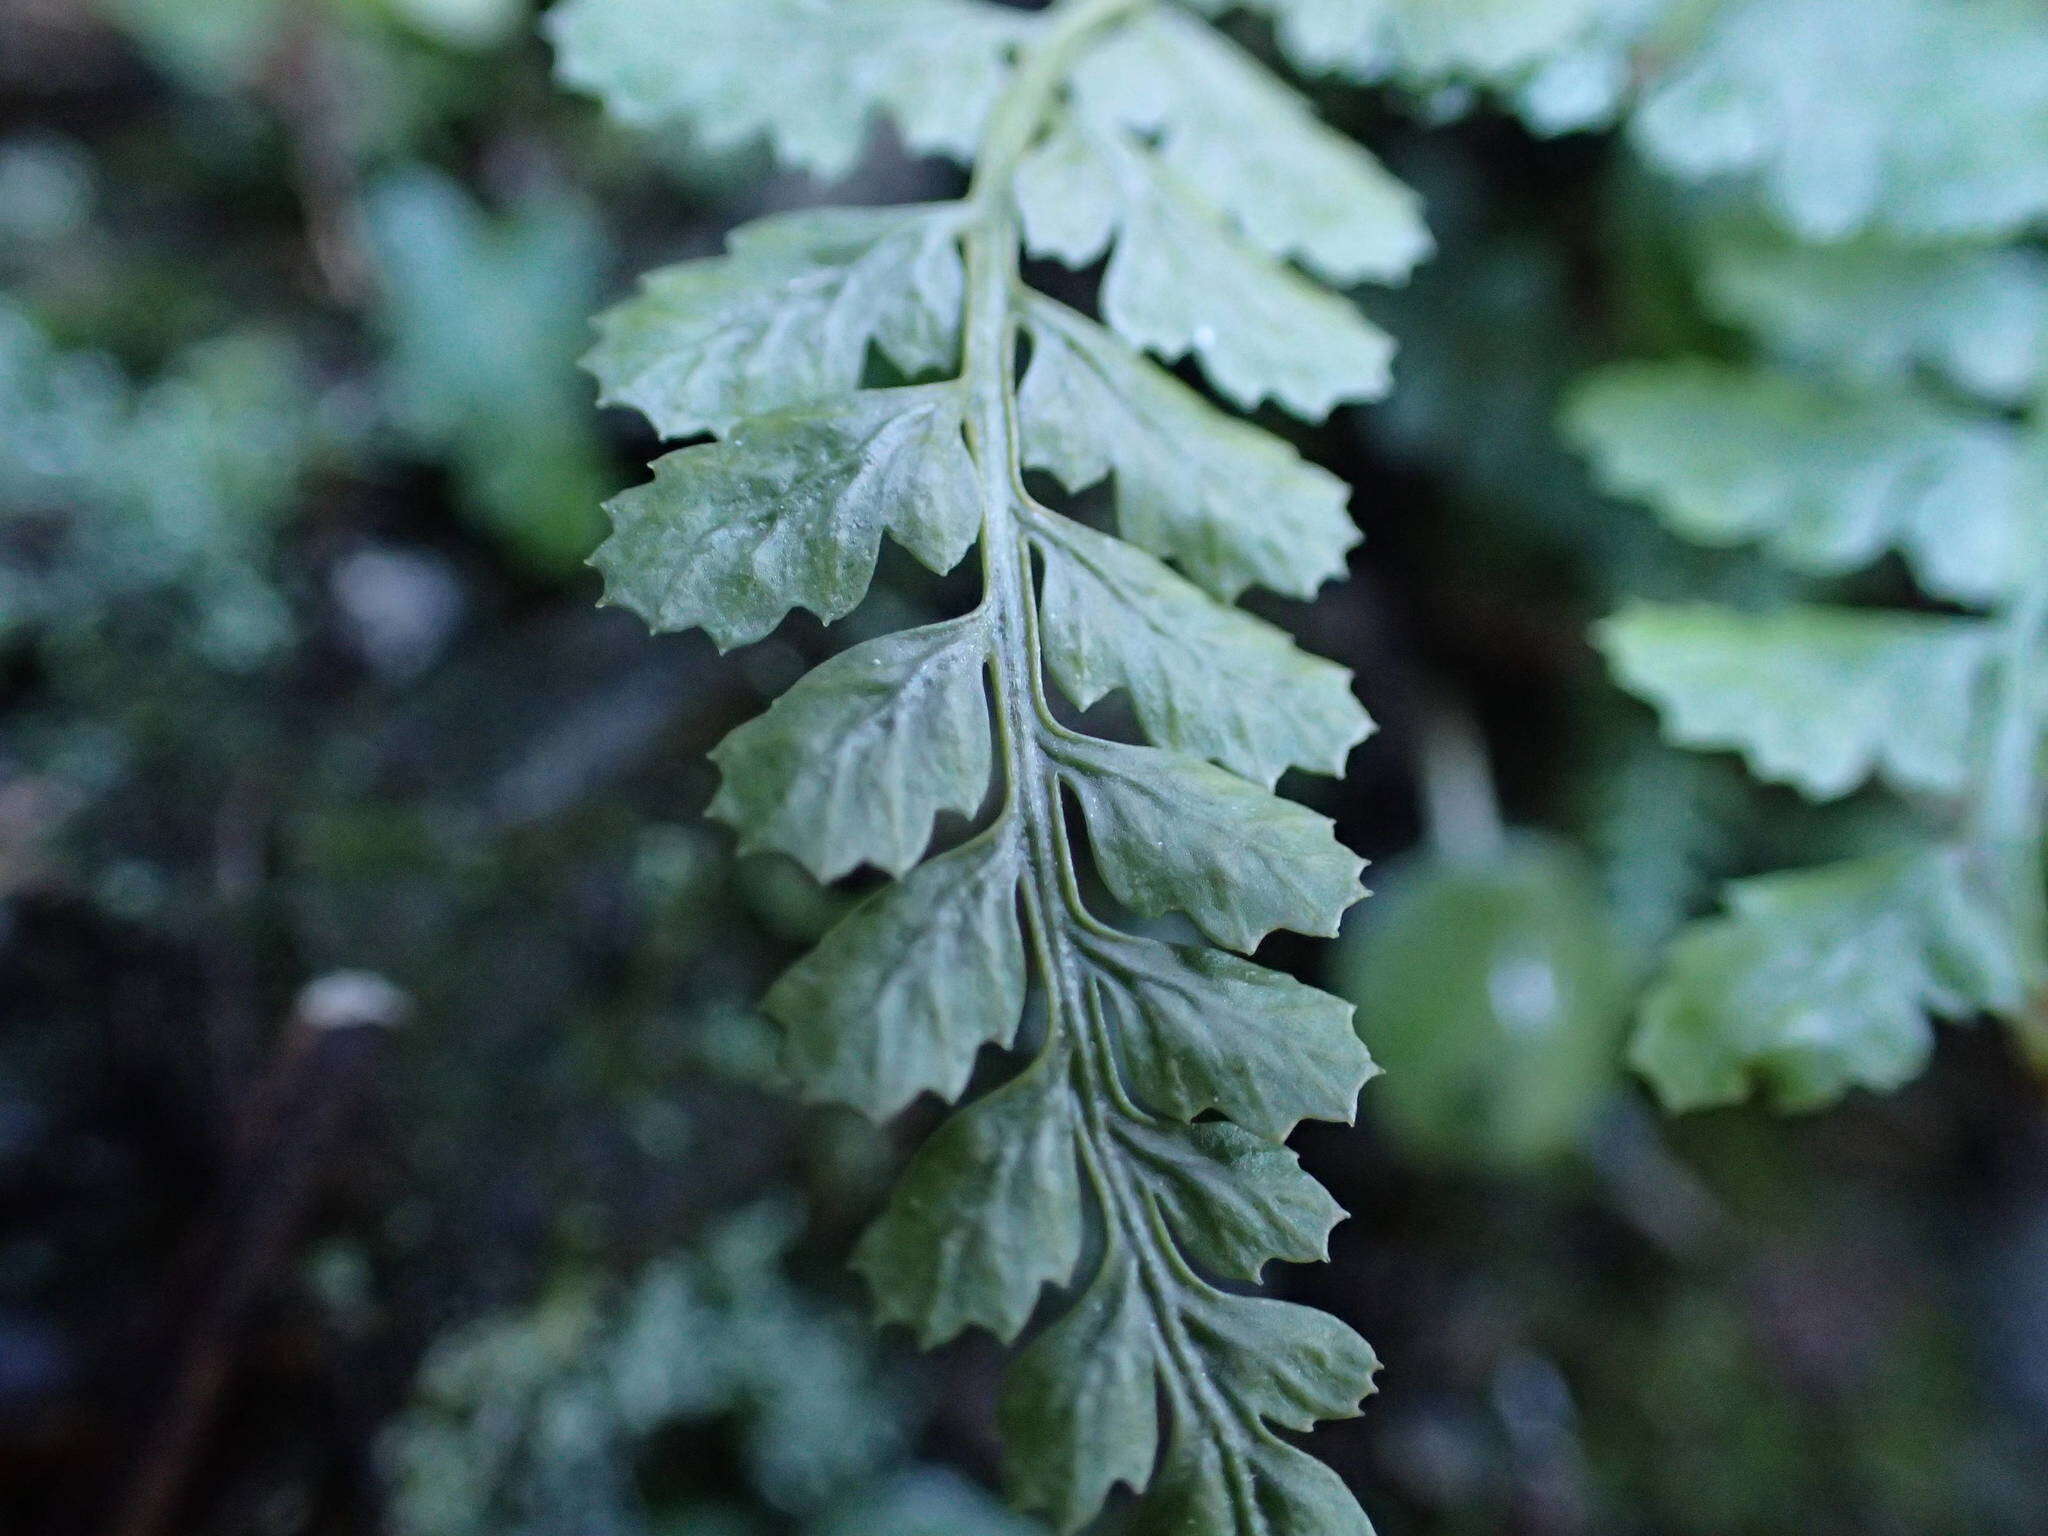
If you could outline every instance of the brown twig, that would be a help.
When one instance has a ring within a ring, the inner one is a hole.
[[[179,1272],[193,1277],[196,1301],[181,1334],[172,1368],[138,1443],[133,1474],[124,1482],[106,1536],[160,1536],[177,1507],[235,1361],[239,1337],[292,1249],[332,1148],[370,1082],[387,1032],[405,1013],[405,998],[386,981],[363,973],[337,973],[314,982],[302,992],[275,1060],[255,1089],[239,1128],[217,1222],[190,1241]]]

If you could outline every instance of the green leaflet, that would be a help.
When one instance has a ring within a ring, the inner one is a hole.
[[[830,621],[849,613],[867,592],[885,528],[933,570],[946,571],[959,561],[979,532],[979,507],[972,466],[961,440],[960,393],[949,385],[859,392],[830,401],[748,419],[724,441],[685,449],[655,461],[655,479],[606,503],[616,530],[593,561],[607,577],[607,598],[630,607],[658,631],[703,626],[723,648],[760,639],[799,605]]]
[[[1061,1532],[1071,1532],[1087,1521],[1117,1484],[1140,1490],[1151,1480],[1158,1441],[1158,1339],[1154,1308],[1143,1292],[1138,1263],[1121,1249],[1111,1251],[1078,1301],[1019,1357],[1006,1378],[999,1411],[1007,1458],[1006,1477],[1022,1504],[1048,1512]]]
[[[1212,1109],[1278,1144],[1303,1117],[1349,1122],[1359,1091],[1376,1070],[1353,1029],[1350,1005],[1286,975],[1211,949],[1174,945],[1112,933],[1089,933],[1080,939],[1094,1009],[1108,1017],[1131,1090],[1145,1107],[1187,1122]]]
[[[1795,569],[1827,575],[1861,568],[1892,548],[1903,552],[1930,593],[1973,604],[1997,597],[2020,574],[2027,536],[2029,484],[2017,434],[2001,423],[1972,417],[1914,396],[1833,390],[1786,374],[1688,359],[1607,367],[1580,384],[1568,406],[1567,427],[1591,456],[1606,489],[1646,501],[1677,533],[1714,545],[1757,541]]]
[[[793,855],[821,880],[836,879],[865,862],[899,875],[922,857],[939,811],[975,812],[986,793],[993,765],[982,679],[991,639],[983,613],[966,618],[880,638],[852,648],[820,666],[783,695],[766,714],[736,729],[712,754],[724,782],[709,811],[742,830],[742,852],[770,846]]]
[[[1797,242],[1756,219],[1710,224],[1700,239],[1701,285],[1706,300],[1720,315],[1747,328],[1795,361],[1821,365],[1856,383],[1875,384],[1905,380],[1917,367],[1935,370],[1962,388],[1999,404],[2016,404],[2038,385],[2048,350],[2048,259],[2032,249],[1909,246],[1869,240],[1820,247]]]
[[[1339,1478],[1328,1468],[1269,1433],[1258,1432],[1244,1444],[1224,1447],[1189,1434],[1175,1436],[1160,1478],[1158,1495],[1133,1526],[1134,1536],[1175,1536],[1182,1531],[1226,1528],[1231,1524],[1269,1536],[1371,1536],[1372,1528]],[[1253,1523],[1243,1524],[1239,1488],[1248,1487]]]
[[[1777,216],[1804,239],[1829,242],[1869,229],[1917,239],[1998,236],[2016,232],[2048,210],[2048,170],[2036,148],[2048,133],[2048,16],[2028,0],[1738,0],[1709,9],[1696,42],[1661,79],[1635,117],[1635,137],[1649,159],[1686,180],[1735,175],[1754,181]]]
[[[1155,1497],[1141,1506],[1133,1529],[1158,1532],[1229,1530],[1268,1536],[1310,1536],[1371,1530],[1336,1475],[1271,1435],[1267,1422],[1293,1428],[1354,1413],[1378,1363],[1362,1340],[1328,1315],[1291,1304],[1218,1292],[1186,1272],[1147,1274],[1137,1262],[1113,1250],[1075,1308],[1024,1352],[1007,1383],[1000,1410],[1015,1484],[1066,1533],[1084,1524],[1117,1481],[1137,1488],[1151,1478],[1158,1437],[1158,1395],[1164,1389],[1175,1423]],[[1182,1375],[1170,1357],[1154,1322],[1163,1305],[1176,1319],[1181,1346],[1200,1362],[1200,1370]],[[1239,1493],[1254,1489],[1249,1511]]]
[[[1228,600],[1254,584],[1304,598],[1343,569],[1344,556],[1360,539],[1346,509],[1348,486],[1296,454],[1285,442],[1226,415],[1103,328],[1059,304],[1033,296],[1026,311],[1033,352],[1019,395],[1025,460],[1058,476],[1070,490],[1079,491],[1115,473],[1118,529],[1125,539],[1175,564],[1193,581]]]
[[[1173,752],[1072,736],[1054,745],[1057,768],[1083,809],[1097,863],[1116,898],[1143,916],[1183,911],[1218,943],[1246,953],[1277,927],[1333,937],[1341,913],[1364,894],[1356,879],[1364,863],[1338,843],[1329,820],[1198,759]]]
[[[1274,256],[1293,259],[1332,284],[1400,280],[1432,250],[1417,198],[1356,143],[1323,126],[1301,99],[1214,31],[1172,11],[1146,15],[1111,38],[1076,70],[1072,89],[1091,116],[1156,138],[1160,160],[1231,219],[1251,241]]]
[[[690,0],[566,0],[547,19],[563,83],[600,97],[619,120],[644,129],[688,121],[713,145],[766,135],[780,159],[833,179],[851,170],[867,144],[872,113],[886,107],[910,146],[970,159],[989,109],[1006,81],[1008,52],[1030,31],[1030,18],[975,0]]]
[[[1128,342],[1172,361],[1193,353],[1218,391],[1248,409],[1268,398],[1307,420],[1323,418],[1341,401],[1375,398],[1388,388],[1392,342],[1350,304],[1276,261],[1233,232],[1213,206],[1180,173],[1115,126],[1074,114],[1025,165],[1020,193],[1027,242],[1033,250],[1077,266],[1093,259],[1115,231],[1101,294],[1102,315]]]
[[[1129,546],[1072,522],[1048,519],[1034,527],[1034,541],[1044,562],[1043,636],[1048,666],[1063,690],[1084,709],[1113,688],[1126,689],[1147,735],[1161,745],[1207,758],[1270,787],[1289,766],[1338,775],[1350,750],[1370,732],[1371,722],[1351,694],[1348,671],[1298,649],[1284,632],[1207,595]]]
[[[985,1327],[1005,1341],[1012,1341],[1036,1308],[1042,1286],[1067,1282],[1080,1260],[1085,1212],[1075,1151],[1078,1105],[1063,1077],[1039,1065],[950,1118],[920,1149],[881,1218],[867,1231],[855,1260],[873,1286],[883,1316],[914,1325],[926,1347],[944,1341],[971,1324]]]
[[[1933,847],[1739,882],[1729,889],[1730,915],[1694,925],[1679,942],[1668,973],[1649,999],[1630,1057],[1674,1110],[1736,1102],[1760,1084],[1782,1108],[1810,1108],[1833,1101],[1850,1088],[1892,1089],[1919,1073],[1933,1044],[1928,1012],[1959,1018],[1982,1012],[2016,1012],[2041,976],[2041,958],[2002,895],[2007,875],[1966,850]]]
[[[1151,1276],[1122,1252],[1111,1251],[1081,1301],[1023,1354],[1007,1383],[1000,1410],[1015,1485],[1069,1533],[1085,1522],[1117,1482],[1140,1488],[1151,1478],[1158,1437],[1158,1394],[1164,1388],[1176,1423],[1155,1497],[1140,1507],[1134,1529],[1161,1532],[1231,1530],[1266,1536],[1322,1536],[1329,1532],[1369,1533],[1370,1527],[1335,1474],[1272,1436],[1264,1421],[1294,1428],[1353,1413],[1378,1364],[1362,1340],[1325,1314],[1281,1302],[1226,1295],[1185,1273]],[[1201,1370],[1183,1377],[1168,1357],[1155,1324],[1162,1294]],[[1248,1513],[1236,1492],[1248,1484],[1256,1490]],[[1218,1411],[1218,1398],[1240,1407],[1228,1416]]]
[[[1116,1127],[1132,1168],[1191,1258],[1206,1269],[1225,1277],[1257,1282],[1267,1261],[1314,1262],[1328,1258],[1328,1234],[1344,1213],[1287,1148],[1225,1122],[1202,1122],[1180,1131],[1126,1118]]]
[[[1228,601],[1253,583],[1307,597],[1356,543],[1343,484],[1142,357],[1193,355],[1233,401],[1272,399],[1307,417],[1384,389],[1389,342],[1285,257],[1331,279],[1400,275],[1427,247],[1412,197],[1233,46],[1140,0],[1063,0],[1036,16],[949,0],[569,0],[553,22],[566,73],[632,121],[725,119],[814,169],[843,169],[878,104],[918,143],[980,150],[965,203],[779,215],[735,232],[724,256],[666,269],[605,317],[590,363],[608,399],[636,406],[669,438],[711,437],[656,461],[654,479],[611,502],[614,533],[597,556],[609,593],[660,629],[702,627],[723,647],[764,637],[796,606],[833,621],[865,595],[885,532],[941,573],[979,544],[983,594],[970,613],[868,641],[825,663],[714,752],[723,782],[712,807],[747,847],[780,849],[826,880],[866,864],[891,875],[769,991],[789,1075],[803,1093],[887,1118],[924,1092],[956,1099],[979,1070],[1005,1077],[927,1139],[856,1254],[882,1314],[935,1343],[974,1325],[1013,1340],[1059,1287],[1067,1301],[1014,1364],[1002,1412],[1013,1493],[1075,1530],[1119,1482],[1141,1492],[1140,1525],[1185,1536],[1316,1536],[1367,1529],[1342,1482],[1272,1434],[1357,1410],[1376,1365],[1363,1341],[1323,1314],[1217,1292],[1204,1275],[1255,1280],[1268,1262],[1318,1259],[1341,1212],[1279,1143],[1303,1117],[1348,1120],[1372,1065],[1343,1002],[1234,955],[1122,934],[1091,913],[1066,799],[1080,805],[1086,856],[1116,899],[1142,917],[1182,911],[1219,944],[1249,952],[1273,928],[1333,934],[1362,869],[1323,818],[1268,791],[1288,768],[1335,772],[1370,728],[1344,673]],[[1099,324],[1024,289],[1018,258],[1027,238],[1078,263],[1109,253]],[[1120,541],[1035,503],[1022,487],[1028,465],[1079,491],[1113,475]],[[1154,747],[1106,741],[1064,727],[1046,698],[1048,678],[1083,708],[1120,689]],[[958,846],[926,856],[948,812],[985,820]],[[1023,1040],[1029,1058],[1000,1072],[984,1052]]]
[[[862,384],[871,344],[911,375],[949,369],[956,359],[963,278],[957,245],[961,213],[955,204],[900,208],[810,210],[765,219],[732,234],[727,256],[689,262],[650,274],[639,294],[599,318],[600,343],[584,361],[602,384],[602,401],[636,408],[668,439],[725,431],[744,417],[838,396]]]
[[[764,1007],[785,1029],[785,1064],[808,1094],[853,1106],[880,1120],[896,1113],[923,1090],[955,1099],[965,1086],[978,1050],[989,1042],[1008,1046],[1018,1027],[1025,996],[1024,948],[1016,913],[1016,889],[1024,861],[1014,838],[998,831],[922,865],[901,881],[870,896],[770,990]]]
[[[1901,790],[1958,794],[1966,788],[1976,762],[1995,637],[1986,622],[1816,607],[1789,607],[1759,616],[1705,606],[1638,605],[1603,623],[1596,637],[1622,685],[1659,708],[1669,738],[1686,747],[1740,750],[1759,777],[1792,784],[1815,799],[1838,798],[1877,773]]]

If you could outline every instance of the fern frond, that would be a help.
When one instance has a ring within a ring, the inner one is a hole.
[[[1631,137],[1657,168],[1687,182],[1719,177],[1735,187],[1690,228],[1702,307],[1758,334],[1754,360],[1662,359],[1608,366],[1579,385],[1565,419],[1607,489],[1645,502],[1671,531],[1703,544],[1752,548],[1807,582],[1838,582],[1895,555],[1926,598],[1975,612],[1943,616],[1851,606],[1867,583],[1761,612],[1638,604],[1606,622],[1598,637],[1620,683],[1655,706],[1677,745],[1739,751],[1757,775],[1833,801],[1876,779],[1912,800],[1884,852],[1735,884],[1725,914],[1687,929],[1645,1007],[1633,1057],[1669,1104],[1729,1103],[1759,1088],[1787,1107],[1818,1106],[1854,1087],[1894,1088],[1920,1070],[1933,1044],[1930,1017],[1998,1016],[2048,1060],[2035,1001],[2048,983],[2048,895],[2042,882],[2044,700],[2037,677],[2048,635],[2048,408],[2009,413],[2039,391],[2048,282],[2035,250],[1973,242],[2016,232],[2048,205],[2041,156],[2014,142],[2048,120],[2048,25],[2026,5],[1945,0],[1791,0],[1781,5],[1746,0],[1703,14],[1649,82]],[[1843,80],[1825,136],[1805,131],[1798,110],[1817,77]],[[1926,112],[1929,93],[1962,74],[1977,87],[1954,111]]]
[[[866,863],[893,875],[769,993],[803,1091],[886,1118],[921,1093],[962,1094],[984,1048],[1030,1040],[1028,1061],[932,1134],[856,1255],[883,1312],[936,1344],[973,1325],[1014,1340],[1057,1286],[1068,1298],[1012,1367],[1001,1413],[1014,1492],[1070,1532],[1091,1519],[1118,1483],[1142,1493],[1138,1529],[1224,1536],[1331,1536],[1370,1529],[1341,1480],[1276,1435],[1356,1410],[1377,1365],[1362,1339],[1321,1313],[1223,1290],[1277,1260],[1320,1259],[1339,1210],[1281,1144],[1301,1118],[1347,1119],[1372,1068],[1343,1003],[1245,958],[1272,929],[1332,934],[1362,869],[1321,817],[1270,792],[1287,768],[1334,773],[1371,727],[1342,672],[1231,602],[1249,585],[1309,596],[1356,542],[1341,484],[1153,362],[1192,357],[1222,396],[1314,417],[1385,389],[1391,343],[1324,283],[1401,277],[1429,248],[1413,196],[1243,51],[1190,16],[1141,0],[1066,0],[1031,15],[960,0],[569,0],[552,17],[565,80],[601,94],[620,117],[767,135],[789,161],[830,173],[851,164],[874,112],[890,113],[909,142],[972,160],[971,189],[959,203],[785,214],[738,230],[723,256],[667,269],[605,318],[592,364],[609,399],[637,406],[667,437],[713,436],[656,462],[654,480],[611,503],[617,531],[598,556],[610,594],[659,629],[704,627],[722,647],[762,638],[795,606],[837,620],[863,598],[885,533],[939,573],[977,550],[982,597],[966,616],[859,644],[816,670],[715,752],[725,783],[712,807],[751,847],[780,849],[826,880]],[[1023,251],[1103,268],[1099,323],[1024,286]],[[1113,478],[1116,538],[1043,504],[1025,488],[1027,469],[1046,470],[1073,492]],[[1174,944],[1112,926],[1083,897],[1087,867],[1131,915],[1186,917],[1208,942]],[[1121,691],[1148,744],[1106,740],[1063,723],[1053,689],[1081,709]],[[940,812],[975,816],[995,783],[997,808],[965,842],[927,858]],[[870,388],[873,352],[910,382]],[[1029,996],[1042,998],[1043,1028],[1021,1032]]]

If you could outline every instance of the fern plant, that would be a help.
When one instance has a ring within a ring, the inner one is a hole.
[[[653,481],[610,503],[616,530],[597,556],[610,596],[662,630],[703,627],[722,648],[761,639],[796,606],[836,621],[862,601],[884,532],[937,573],[977,553],[981,600],[959,617],[858,644],[817,669],[715,751],[724,783],[712,807],[750,848],[782,850],[828,881],[869,864],[896,878],[850,914],[766,999],[805,1092],[885,1119],[925,1092],[957,1099],[987,1045],[1016,1050],[1022,1065],[930,1136],[856,1254],[882,1312],[933,1345],[975,1325],[1014,1341],[1055,1286],[1066,1298],[1011,1367],[999,1409],[1013,1494],[1070,1532],[1091,1519],[1118,1483],[1143,1493],[1137,1530],[1308,1535],[1370,1529],[1342,1480],[1277,1434],[1355,1412],[1377,1366],[1365,1342],[1326,1314],[1225,1288],[1280,1260],[1320,1259],[1340,1211],[1283,1144],[1301,1118],[1348,1120],[1372,1067],[1343,1003],[1243,958],[1278,927],[1327,936],[1358,895],[1360,866],[1321,817],[1270,792],[1287,768],[1334,773],[1370,728],[1344,673],[1233,604],[1248,586],[1308,597],[1356,543],[1343,484],[1146,358],[1193,358],[1223,398],[1312,418],[1385,389],[1391,342],[1325,285],[1401,277],[1428,247],[1413,196],[1239,47],[1182,10],[1141,0],[1063,0],[1036,14],[959,0],[570,0],[550,18],[561,73],[631,123],[687,122],[710,140],[767,135],[786,162],[829,176],[851,167],[880,108],[910,145],[972,164],[960,201],[782,213],[736,230],[724,255],[665,269],[605,318],[591,364],[609,400],[638,408],[669,439],[711,438],[656,461]],[[1103,268],[1097,321],[1023,283],[1023,252]],[[1114,479],[1115,535],[1049,506],[1025,484],[1033,470],[1075,492]],[[1104,739],[1063,721],[1053,690],[1081,710],[1121,689],[1150,745]],[[1153,937],[1130,924],[1179,913],[1205,942]],[[981,820],[962,842],[928,853],[944,812]],[[1084,895],[1091,867],[1118,913]]]
[[[1684,932],[1645,1004],[1633,1058],[1672,1106],[1729,1103],[1760,1087],[1784,1107],[1820,1106],[1853,1087],[1892,1089],[1921,1071],[1933,1045],[1929,1016],[2005,1018],[2047,1060],[2039,1007],[2048,972],[2048,918],[2042,894],[2041,666],[2048,637],[2048,423],[2038,405],[2048,337],[2048,269],[2019,236],[2048,208],[2048,155],[2018,139],[2048,119],[2048,23],[2023,4],[1772,2],[1714,6],[1697,13],[1634,114],[1631,138],[1658,170],[1704,187],[1678,206],[1701,307],[1754,341],[1732,357],[1692,355],[1616,364],[1582,383],[1566,420],[1609,490],[1647,503],[1672,532],[1707,546],[1755,549],[1820,598],[1760,607],[1637,603],[1606,622],[1598,638],[1621,684],[1656,706],[1668,737],[1686,748],[1738,750],[1756,776],[1828,802],[1880,781],[1912,808],[1885,846],[1843,862],[1737,882],[1727,911]],[[1889,556],[1912,577],[1914,610],[1869,606],[1849,579]],[[1799,129],[1798,93],[1816,91],[1840,110],[1824,143]],[[1961,76],[1982,83],[1956,113],[1915,110]]]

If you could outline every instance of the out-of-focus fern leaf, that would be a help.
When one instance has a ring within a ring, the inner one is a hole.
[[[1900,790],[1960,794],[1968,785],[1981,743],[1997,636],[1986,622],[1804,605],[1755,614],[1705,606],[1637,605],[1602,624],[1599,642],[1622,685],[1658,707],[1671,740],[1691,748],[1739,750],[1759,777],[1794,785],[1813,798],[1837,798],[1878,773]]]
[[[269,573],[272,540],[289,513],[321,439],[303,361],[278,337],[250,331],[189,347],[159,378],[137,388],[104,356],[60,351],[27,315],[0,300],[0,530],[11,535],[0,543],[0,639],[83,633],[103,624],[141,619],[145,598],[163,607],[177,635],[209,663],[237,669],[259,665],[289,638],[289,612]]]
[[[588,555],[601,530],[588,505],[601,483],[598,449],[576,408],[578,380],[562,361],[580,345],[604,250],[594,218],[585,204],[559,191],[530,195],[501,220],[493,220],[447,178],[417,169],[394,175],[371,190],[364,210],[380,269],[385,328],[394,350],[390,383],[399,424],[422,451],[448,458],[468,510],[522,561],[543,573],[561,573]]]
[[[2029,0],[1740,0],[1707,8],[1696,41],[1661,77],[1635,118],[1636,139],[1652,161],[1687,180],[1734,176],[1753,180],[1776,213],[1799,235],[1824,242],[1872,229],[1912,238],[1992,237],[2013,233],[2048,212],[2048,161],[2038,151],[2048,128],[2048,14]]]
[[[1567,427],[1590,454],[1607,489],[1646,501],[1677,533],[1713,545],[1758,542],[1796,569],[1828,575],[1859,569],[1893,548],[1904,552],[1931,593],[1966,602],[1983,602],[2006,590],[2022,567],[2031,488],[2018,434],[2007,425],[1903,393],[1870,393],[1829,387],[1787,374],[1694,359],[1610,366],[1580,385],[1569,405]]]
[[[616,1293],[587,1280],[566,1284],[531,1309],[483,1318],[441,1338],[422,1365],[412,1407],[386,1433],[382,1449],[394,1483],[393,1521],[401,1536],[641,1536],[659,1530],[708,1528],[726,1509],[703,1496],[649,1495],[635,1486],[634,1457],[651,1439],[692,1435],[739,1448],[738,1467],[762,1502],[794,1516],[803,1530],[855,1536],[1030,1536],[1034,1528],[958,1477],[903,1459],[917,1416],[913,1403],[850,1317],[801,1292],[781,1271],[794,1226],[789,1208],[768,1202],[727,1216],[690,1249],[663,1255]]]
[[[2048,329],[2048,269],[2028,245],[1985,243],[2027,230],[2048,204],[2048,14],[2017,0],[1734,0],[1693,10],[1673,32],[1634,123],[1635,143],[1684,180],[1734,179],[1737,195],[1709,205],[1693,230],[1697,288],[1708,310],[1748,331],[1769,362],[1660,361],[1607,367],[1582,383],[1566,421],[1607,489],[1645,501],[1674,533],[1709,545],[1753,545],[1809,579],[1847,578],[1895,552],[1927,598],[1989,613],[1979,619],[1801,604],[1763,613],[1639,605],[1606,622],[1600,639],[1620,682],[1658,706],[1667,736],[1683,746],[1740,750],[1755,773],[1828,800],[1874,778],[1926,801],[1900,852],[1737,884],[1728,914],[1687,929],[1645,1010],[1634,1056],[1675,1106],[1728,1102],[1760,1086],[1788,1108],[1826,1103],[1851,1086],[1894,1087],[1920,1069],[1932,1038],[1927,1016],[1996,1012],[2036,1039],[2025,997],[2042,984],[2048,900],[2042,884],[2044,698],[2036,676],[2048,630],[2042,413],[2009,414],[2038,390]],[[1836,600],[1884,590],[1881,572],[1827,594]]]
[[[1598,17],[1608,0],[1241,0],[1275,19],[1282,42],[1305,68],[1316,71],[1339,70],[1373,80],[1401,70],[1426,78],[1454,75],[1499,78],[1534,63],[1568,43]],[[1201,0],[1203,10],[1222,11],[1240,0]]]
[[[1669,970],[1647,1002],[1631,1057],[1670,1107],[1684,1109],[1736,1102],[1761,1085],[1781,1108],[1813,1108],[1854,1087],[1893,1089],[1919,1073],[1933,1044],[1928,1013],[1951,1017],[2018,1012],[2042,977],[2038,949],[2019,926],[2010,899],[2010,881],[2039,874],[2000,870],[1969,849],[1935,847],[1735,883],[1729,891],[1730,915],[1698,924],[1679,940]]]
[[[1824,367],[1857,384],[1876,385],[1904,379],[1923,366],[1993,403],[2017,403],[2038,385],[2048,353],[2048,259],[2028,248],[1916,246],[1869,240],[1819,247],[1789,238],[1759,219],[1717,221],[1701,235],[1701,285],[1706,300],[1720,315],[1751,330],[1760,342],[1794,361]]]
[[[1384,389],[1390,343],[1316,278],[1398,277],[1428,249],[1413,198],[1231,43],[1149,0],[1064,0],[1035,15],[957,0],[567,1],[553,21],[565,73],[630,119],[764,127],[793,163],[843,170],[875,105],[891,108],[913,141],[974,152],[973,190],[958,204],[786,214],[737,231],[723,256],[670,269],[606,318],[591,362],[608,398],[638,406],[667,437],[715,436],[658,462],[655,480],[613,502],[616,533],[599,556],[611,595],[661,628],[701,626],[727,646],[763,636],[795,605],[834,620],[861,600],[885,531],[939,572],[979,545],[982,597],[967,615],[856,647],[817,671],[716,753],[726,783],[713,807],[752,845],[784,849],[826,879],[864,862],[900,877],[871,895],[769,994],[801,1090],[885,1117],[923,1091],[958,1096],[986,1046],[1028,1041],[1030,1061],[933,1133],[858,1252],[881,1311],[935,1342],[975,1325],[1013,1339],[1039,1314],[1047,1287],[1072,1287],[1071,1305],[1019,1357],[1003,1407],[1013,1489],[1073,1530],[1121,1483],[1141,1493],[1137,1528],[1214,1536],[1330,1536],[1368,1529],[1339,1480],[1274,1434],[1355,1410],[1375,1366],[1363,1341],[1322,1314],[1224,1293],[1209,1280],[1320,1255],[1336,1209],[1279,1144],[1302,1117],[1347,1119],[1371,1065],[1341,1002],[1230,953],[1122,933],[1089,907],[1075,824],[1110,895],[1140,917],[1180,914],[1220,946],[1248,952],[1273,928],[1332,934],[1361,869],[1323,818],[1268,791],[1288,767],[1334,772],[1370,727],[1344,676],[1228,602],[1253,583],[1307,597],[1355,543],[1340,483],[1145,359],[1194,357],[1224,396],[1312,417]],[[1025,245],[1078,266],[1106,256],[1102,325],[1026,289],[1018,265]],[[1114,476],[1117,539],[1041,505],[1024,488],[1027,465],[1078,491]],[[1053,709],[1051,684],[1083,708],[1121,691],[1150,746],[1077,732]],[[925,859],[945,812],[986,818],[963,843]],[[951,129],[927,132],[941,96]],[[1035,994],[1043,1027],[1020,1028]]]

